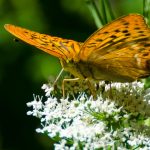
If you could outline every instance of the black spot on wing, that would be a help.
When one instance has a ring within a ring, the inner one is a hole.
[[[28,31],[24,31],[24,33],[30,33]]]
[[[48,46],[48,44],[44,42],[45,43],[39,43],[44,46]]]
[[[144,53],[141,55],[146,56],[150,55],[148,54],[150,53]]]
[[[99,38],[95,39],[95,41],[100,42],[104,41],[101,39],[97,39]]]
[[[119,29],[115,29],[117,30],[115,30],[113,31],[117,33],[121,31]]]
[[[110,32],[106,31],[105,30],[104,34],[108,34]]]
[[[123,30],[122,33],[128,33],[130,31],[126,30]]]
[[[130,33],[126,33],[125,36],[130,36],[131,34]]]
[[[36,39],[37,37],[37,35],[35,34],[31,34],[31,39]]]
[[[114,38],[113,39],[118,37],[115,35],[111,35],[110,38]]]
[[[138,31],[138,33],[144,33],[144,31]]]
[[[139,36],[147,36],[144,34],[139,34]]]
[[[128,26],[129,24],[129,22],[125,22],[124,24],[123,22],[123,25]]]

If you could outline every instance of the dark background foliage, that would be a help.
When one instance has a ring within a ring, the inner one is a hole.
[[[85,0],[0,0],[0,150],[28,150],[26,149],[46,150],[50,149],[51,143],[52,142],[46,135],[42,135],[35,132],[35,129],[40,126],[40,121],[33,117],[25,115],[28,110],[26,103],[33,100],[32,93],[44,95],[44,93],[41,89],[42,84],[47,83],[50,76],[56,76],[59,72],[61,67],[58,59],[51,56],[33,47],[21,42],[14,42],[12,36],[4,30],[3,25],[7,23],[13,24],[27,28],[39,32],[83,42],[87,37],[97,29],[91,14],[86,5]],[[132,0],[111,0],[111,4],[116,17],[130,13],[142,13],[142,0],[130,1]]]

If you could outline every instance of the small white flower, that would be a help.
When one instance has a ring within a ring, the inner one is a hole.
[[[40,88],[44,90],[48,88],[47,84],[42,84],[44,85]]]
[[[45,96],[48,96],[46,97],[50,96],[51,93],[54,89],[53,85],[52,87],[51,87],[46,84],[43,84],[42,89],[45,90],[45,94],[46,92]]]
[[[56,144],[54,145],[56,150],[74,150],[79,149],[79,142],[84,150],[93,150],[101,148],[106,150],[109,146],[112,150],[117,146],[118,149],[126,149],[125,144],[126,142],[132,149],[143,144],[143,149],[150,148],[150,138],[143,135],[145,134],[137,134],[139,129],[138,120],[136,123],[136,117],[140,115],[144,118],[150,115],[150,107],[148,103],[150,95],[150,91],[144,92],[144,85],[138,82],[130,84],[126,83],[112,83],[111,85],[112,89],[110,89],[110,85],[105,85],[105,91],[99,94],[97,100],[93,100],[92,96],[88,97],[85,93],[80,93],[77,99],[70,100],[69,97],[59,100],[51,94],[53,88],[46,84],[42,86],[42,89],[45,90],[46,101],[42,103],[42,97],[34,95],[34,100],[26,105],[34,110],[27,111],[27,115],[32,115],[37,117],[41,119],[41,127],[36,130],[39,133],[46,133],[50,138],[54,138],[58,136],[61,140]],[[110,90],[112,90],[112,99],[109,98]],[[68,140],[73,144],[68,147],[67,144]],[[104,81],[99,85],[104,86]]]
[[[65,146],[66,142],[66,140],[61,140],[60,144],[55,144],[55,150],[69,150],[69,147]]]
[[[44,133],[43,130],[44,129],[37,128],[36,131],[38,133]]]

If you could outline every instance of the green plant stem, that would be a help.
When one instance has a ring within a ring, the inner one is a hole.
[[[150,6],[150,0],[143,0],[143,16],[144,16],[146,21],[149,26],[150,24],[150,8],[149,10]]]
[[[97,9],[96,4],[95,6],[95,2],[92,1],[94,0],[86,0],[87,5],[92,14],[97,27],[99,28],[103,26],[104,23],[102,17]]]
[[[114,15],[113,11],[110,4],[109,0],[86,0],[87,6],[88,4],[89,9],[91,12],[95,21],[97,27],[99,28],[103,26],[115,18]]]

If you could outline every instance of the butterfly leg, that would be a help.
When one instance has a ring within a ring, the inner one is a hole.
[[[96,89],[94,85],[90,82],[88,78],[85,79],[85,80],[91,92],[91,94],[92,94],[94,99],[96,99]]]
[[[62,68],[58,75],[53,84],[53,88],[54,87],[61,75],[64,70],[63,68]]]
[[[73,78],[75,79],[63,79],[62,88],[63,94],[63,98],[65,98],[65,82],[77,82],[81,79],[77,78]]]

